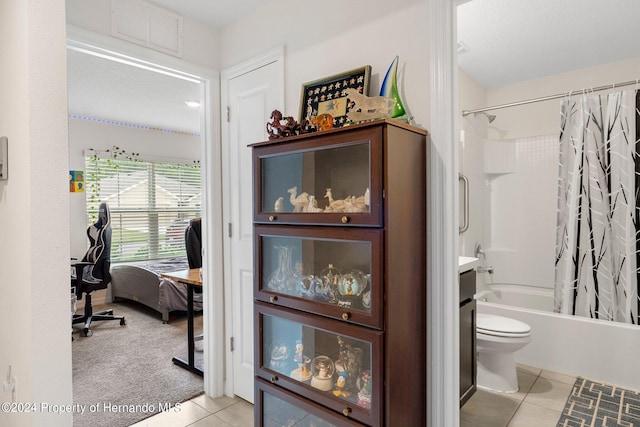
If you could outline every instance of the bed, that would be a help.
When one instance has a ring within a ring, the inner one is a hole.
[[[187,311],[187,286],[169,279],[161,278],[160,273],[188,269],[189,267],[186,257],[179,257],[147,264],[120,264],[111,267],[111,297],[114,302],[123,299],[133,300],[159,312],[163,322],[168,322],[172,311]],[[202,293],[194,294],[194,310],[198,311],[202,310]]]

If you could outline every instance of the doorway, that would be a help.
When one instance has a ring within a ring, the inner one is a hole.
[[[201,106],[199,116],[200,158],[202,173],[202,187],[207,189],[202,193],[203,262],[203,281],[213,285],[204,287],[203,294],[204,361],[204,388],[207,395],[217,397],[222,395],[224,382],[223,371],[224,340],[223,335],[223,328],[222,226],[221,206],[222,202],[222,185],[219,179],[221,162],[220,153],[219,121],[220,114],[219,105],[218,73],[208,69],[194,65],[178,59],[151,52],[144,48],[77,29],[68,28],[68,49],[92,55],[175,78],[190,81],[198,85],[197,96]]]

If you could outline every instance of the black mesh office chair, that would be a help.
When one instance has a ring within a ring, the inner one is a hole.
[[[75,288],[77,298],[81,299],[84,293],[86,296],[84,314],[74,314],[72,324],[84,323],[83,335],[88,337],[92,335],[90,328],[92,321],[120,320],[120,325],[125,325],[125,318],[121,316],[114,316],[112,310],[93,313],[91,298],[91,293],[97,290],[106,289],[111,280],[110,269],[111,232],[109,207],[106,203],[101,203],[97,221],[87,229],[87,235],[90,242],[90,246],[81,262],[73,264],[75,276],[71,278],[71,286]]]
[[[191,269],[202,267],[202,259],[201,224],[201,218],[193,218],[185,230],[185,245],[189,267]]]
[[[185,231],[185,245],[189,267],[191,269],[202,267],[202,249],[201,226],[201,218],[198,217],[191,220]],[[203,335],[194,336],[194,341],[200,341],[203,339]],[[195,289],[194,292],[200,294],[202,293],[202,289]]]

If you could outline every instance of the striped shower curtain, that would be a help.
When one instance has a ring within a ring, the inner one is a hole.
[[[639,245],[639,175],[637,109],[637,96],[635,91],[624,91],[603,95],[583,94],[565,99],[561,108],[560,159],[558,210],[558,223],[556,240],[555,291],[555,306],[557,312],[638,325],[639,301],[638,287]]]

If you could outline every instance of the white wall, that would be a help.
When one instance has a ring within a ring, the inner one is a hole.
[[[483,213],[485,206],[485,178],[481,161],[483,154],[483,141],[487,135],[487,121],[485,117],[478,117],[468,116],[460,120],[461,136],[459,143],[459,171],[469,179],[469,229],[459,237],[459,256],[475,256],[475,246],[477,242],[484,245],[483,224]],[[461,117],[461,111],[473,108],[472,106],[486,104],[486,90],[461,69],[459,69],[458,78],[459,108]],[[462,212],[463,205],[461,200],[459,208]]]
[[[353,0],[348,1],[328,0],[323,2],[272,0],[251,14],[221,31],[221,63],[223,70],[278,46],[285,46],[285,106],[273,106],[283,109],[284,114],[298,117],[301,87],[303,83],[318,79],[365,65],[372,65],[372,77],[369,89],[371,94],[378,95],[385,73],[395,56],[399,54],[398,86],[406,108],[415,118],[416,124],[427,127],[429,98],[428,84],[427,19],[427,2],[416,0],[389,1]]]
[[[480,211],[472,205],[473,214],[483,218],[484,226],[482,237],[487,254],[486,264],[495,267],[494,275],[480,274],[478,282],[517,283],[553,288],[554,268],[558,157],[556,145],[546,136],[559,134],[561,98],[527,105],[489,111],[498,117],[490,125],[484,116],[463,118],[462,122],[465,129],[467,142],[461,156],[464,162],[462,171],[470,169],[467,159],[474,159],[479,168],[484,164],[481,159],[494,162],[498,159],[506,159],[508,173],[483,174],[483,206]],[[634,81],[640,74],[640,57],[624,61],[589,68],[486,90],[486,99],[471,99],[473,91],[461,89],[467,85],[461,72],[460,91],[461,109],[472,109],[509,103],[623,82]],[[483,141],[486,136],[492,141],[503,141],[503,148],[498,148],[496,144]],[[464,239],[467,252],[471,244],[468,237],[476,237],[473,233]],[[468,143],[470,139],[477,140],[477,145]],[[635,89],[633,85],[619,89]]]
[[[68,255],[69,251],[68,200],[68,164],[66,106],[66,52],[64,4],[62,0],[5,0],[0,3],[0,89],[3,101],[0,107],[0,134],[9,138],[9,180],[0,182],[0,282],[2,286],[0,302],[0,376],[4,381],[10,364],[17,379],[17,401],[56,404],[70,404],[72,400],[69,280]],[[72,422],[71,414],[56,416],[44,413],[28,414],[10,414],[0,411],[0,425],[21,426],[43,425],[54,426],[69,426]],[[1,401],[11,401],[11,393],[0,391]]]
[[[219,36],[217,31],[193,19],[183,17],[183,60],[214,70],[220,69],[219,58]],[[111,0],[66,0],[67,10],[66,16],[68,24],[100,34],[111,36]]]
[[[157,160],[168,159],[185,160],[188,164],[195,160],[200,160],[200,137],[181,133],[177,133],[106,124],[95,121],[91,121],[76,119],[69,119],[69,170],[84,170],[84,151],[88,149],[95,149],[99,150],[112,149],[114,145],[130,153],[134,152],[139,153],[142,159]],[[86,235],[86,214],[85,193],[70,193],[71,255],[80,258],[87,249],[88,241]]]

